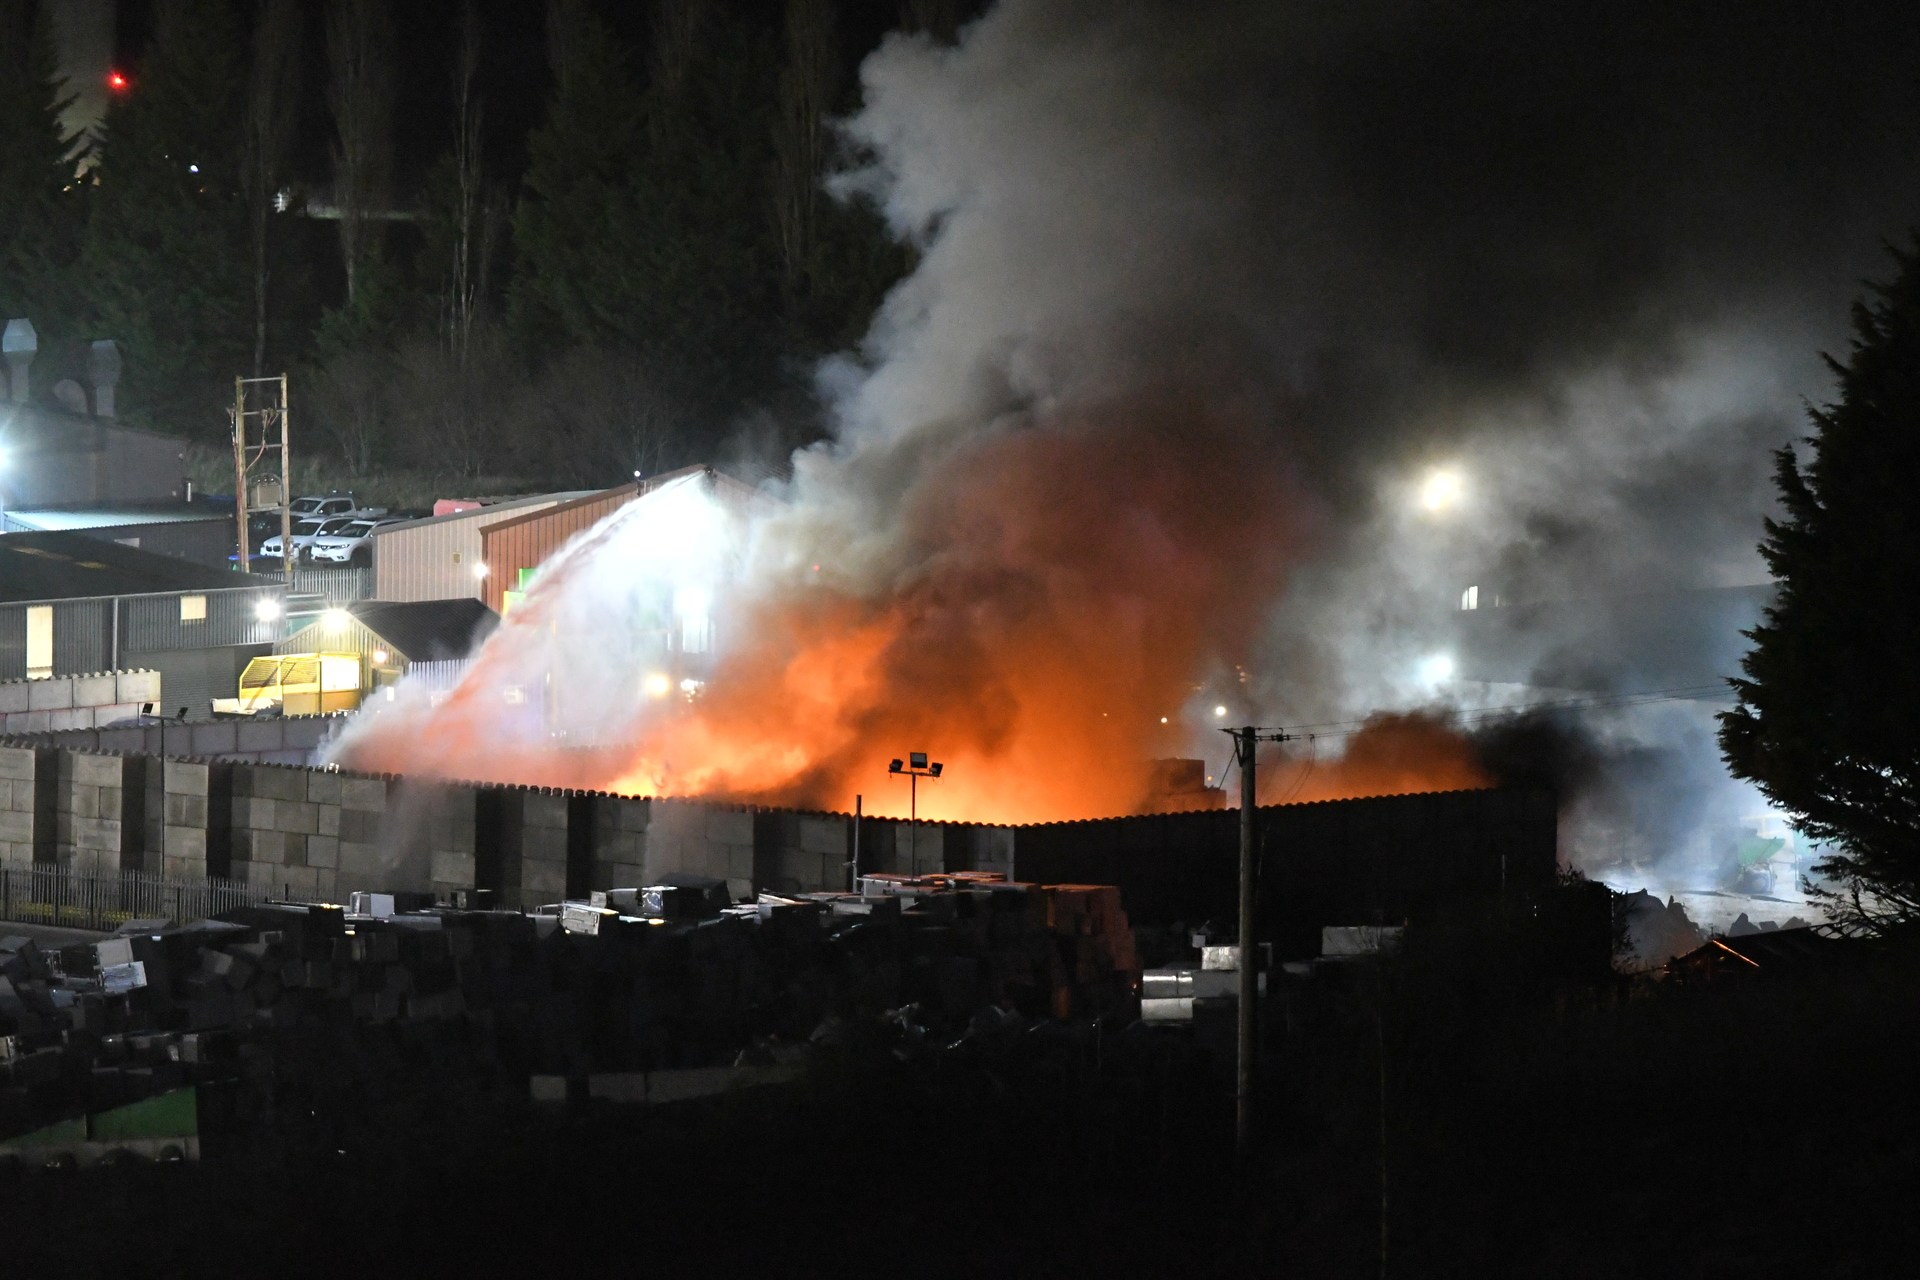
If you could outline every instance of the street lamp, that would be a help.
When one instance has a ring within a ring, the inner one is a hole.
[[[929,762],[928,752],[911,752],[906,762],[897,758],[890,760],[888,770],[890,774],[907,776],[910,780],[910,821],[909,848],[914,870],[917,875],[917,781],[922,777],[937,779],[942,776],[944,765],[940,762]]]

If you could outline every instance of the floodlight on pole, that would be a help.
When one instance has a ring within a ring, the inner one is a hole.
[[[929,760],[929,754],[925,752],[910,752],[904,768],[902,760],[896,758],[889,761],[888,772],[892,775],[904,775],[910,778],[910,805],[909,856],[915,863],[917,872],[917,782],[923,777],[937,780],[943,775],[944,763]]]

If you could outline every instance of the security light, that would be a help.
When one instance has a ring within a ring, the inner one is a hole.
[[[270,599],[264,599],[257,602],[254,607],[254,613],[257,620],[261,622],[273,622],[280,618],[283,609],[278,601]]]
[[[351,616],[346,609],[336,607],[325,609],[321,616],[321,620],[324,626],[331,630],[337,630],[345,628],[349,622]]]
[[[909,758],[911,768],[924,769],[928,768],[928,755],[924,752],[911,752]]]
[[[933,762],[929,767],[929,772],[932,777],[938,778],[941,774],[943,770],[943,764],[939,762]]]
[[[891,773],[898,773],[902,771],[903,763],[901,759],[896,758],[889,761],[888,771]]]

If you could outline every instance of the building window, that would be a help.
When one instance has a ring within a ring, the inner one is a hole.
[[[205,621],[207,616],[207,601],[205,595],[190,595],[180,597],[180,621],[185,622]]]
[[[27,678],[32,679],[50,678],[53,673],[53,606],[30,606],[27,610]]]
[[[1460,609],[1466,611],[1477,610],[1479,595],[1477,584],[1468,588],[1462,593]]]

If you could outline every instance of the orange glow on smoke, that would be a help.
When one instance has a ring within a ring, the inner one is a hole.
[[[344,767],[651,794],[697,796],[787,807],[850,810],[858,793],[870,814],[906,816],[910,784],[886,773],[887,760],[921,749],[946,765],[944,777],[917,785],[920,817],[1013,823],[1117,815],[1150,809],[1149,760],[1170,755],[1227,754],[1208,699],[1189,725],[1178,723],[1198,681],[1247,656],[1267,604],[1278,597],[1302,535],[1301,504],[1270,444],[1245,426],[1166,402],[993,435],[955,450],[904,493],[894,539],[904,568],[879,585],[844,582],[820,548],[800,546],[790,573],[718,602],[722,652],[700,697],[639,700],[613,746],[561,749],[508,722],[527,709],[502,706],[499,688],[526,680],[513,666],[516,642],[558,626],[536,587],[486,646],[454,695],[424,715],[377,718],[341,754]],[[1322,767],[1295,799],[1478,784],[1439,736],[1405,727],[1352,739],[1347,764]],[[1279,768],[1271,785],[1288,786],[1293,771]]]
[[[1293,803],[1487,787],[1493,782],[1480,765],[1470,743],[1441,717],[1418,713],[1373,715],[1351,738],[1323,743],[1288,742],[1286,751],[1262,757],[1257,782],[1259,804]],[[1328,746],[1341,754],[1326,759]]]

